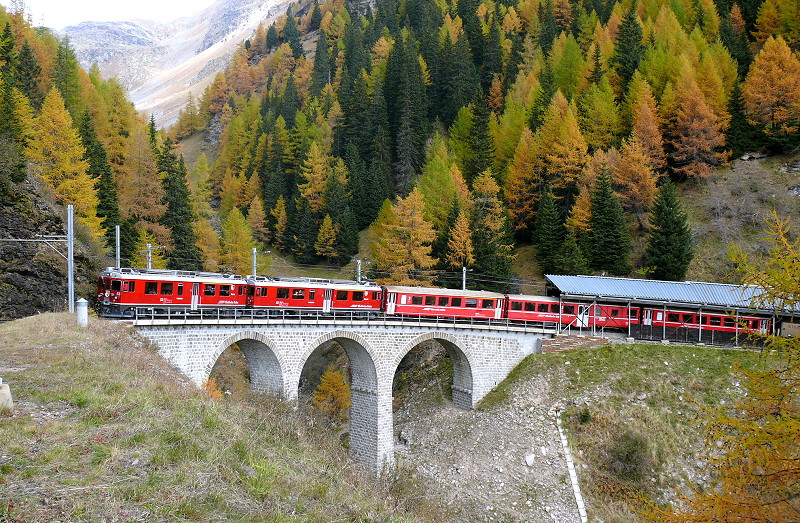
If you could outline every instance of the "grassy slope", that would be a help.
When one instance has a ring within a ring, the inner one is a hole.
[[[578,466],[580,483],[587,499],[590,520],[626,523],[640,520],[637,510],[642,508],[640,499],[644,497],[656,503],[672,502],[677,491],[690,492],[689,484],[707,482],[702,456],[706,455],[702,421],[708,412],[707,408],[729,403],[742,393],[732,369],[735,361],[746,367],[762,365],[765,359],[759,352],[698,347],[635,345],[607,345],[598,349],[554,354],[533,355],[524,360],[502,384],[484,399],[480,409],[503,409],[522,382],[544,376],[550,384],[547,402],[561,406],[573,452]]]
[[[281,521],[386,520],[435,520],[437,511],[419,498],[406,483],[376,484],[353,466],[329,430],[313,417],[302,415],[283,402],[262,397],[240,401],[214,401],[193,387],[122,325],[93,319],[88,329],[77,328],[69,314],[46,314],[0,325],[0,375],[11,387],[17,412],[0,420],[0,521],[97,520],[107,516],[114,520],[256,520]],[[402,497],[395,496],[393,489],[403,489]]]

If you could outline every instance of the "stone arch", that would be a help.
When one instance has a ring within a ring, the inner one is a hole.
[[[453,403],[462,409],[473,409],[473,366],[470,360],[470,355],[462,346],[463,342],[450,333],[433,331],[423,334],[415,338],[399,351],[391,367],[393,376],[404,357],[419,344],[425,341],[434,340],[440,343],[444,348],[453,365],[453,383],[452,387]]]
[[[214,365],[224,350],[235,343],[239,345],[247,361],[250,374],[250,380],[252,389],[257,392],[272,394],[286,397],[286,392],[284,388],[284,371],[285,365],[281,353],[275,350],[274,343],[262,333],[254,331],[240,331],[228,337],[218,346],[209,362],[204,375],[209,376]]]
[[[363,337],[353,332],[337,330],[326,333],[315,340],[307,347],[300,361],[301,370],[316,349],[337,341],[343,348],[349,358],[351,369],[350,453],[358,461],[367,465],[376,470],[385,459],[391,459],[391,455],[387,456],[386,440],[391,441],[391,426],[385,427],[386,410],[385,391],[380,390],[378,379],[377,359],[373,348]],[[299,387],[299,374],[294,386]]]

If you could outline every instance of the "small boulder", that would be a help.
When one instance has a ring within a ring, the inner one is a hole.
[[[14,410],[13,400],[11,394],[9,385],[3,383],[0,379],[0,414],[12,414]]]

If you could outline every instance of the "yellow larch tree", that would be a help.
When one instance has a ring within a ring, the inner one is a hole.
[[[649,85],[645,83],[634,103],[633,112],[633,125],[632,134],[640,143],[648,157],[650,167],[655,170],[663,169],[666,165],[666,155],[664,149],[664,143],[658,116],[658,108]]]
[[[307,200],[311,212],[315,214],[320,212],[324,205],[324,190],[330,170],[329,159],[320,148],[316,141],[311,143],[309,151],[300,173],[305,182],[298,185],[301,196]]]
[[[654,199],[657,191],[656,184],[658,178],[649,165],[649,157],[639,141],[636,137],[631,137],[624,142],[620,150],[620,160],[612,171],[613,178],[616,184],[621,190],[618,194],[623,205],[626,209],[641,217],[646,211]]]
[[[405,199],[399,199],[394,207],[387,199],[375,221],[370,227],[373,238],[370,248],[377,267],[380,271],[387,273],[388,277],[378,279],[378,283],[392,283],[402,285],[411,285],[428,283],[434,278],[422,272],[433,267],[436,261],[431,255],[431,244],[436,238],[436,231],[424,218],[424,204],[421,192],[415,187]]]
[[[509,166],[507,180],[504,189],[505,198],[508,203],[510,216],[515,229],[519,230],[532,227],[534,217],[539,196],[541,192],[542,176],[540,162],[536,158],[539,147],[530,128],[526,127],[520,137],[513,160]]]
[[[450,237],[448,241],[447,261],[453,268],[470,267],[475,261],[472,240],[472,232],[470,226],[470,221],[464,210],[461,210],[458,215],[454,224],[450,232]]]
[[[229,272],[239,274],[247,274],[252,268],[252,250],[255,246],[249,225],[238,208],[233,208],[223,223],[222,249],[220,259],[220,267]]]
[[[742,88],[742,93],[747,116],[751,123],[758,125],[770,136],[784,136],[797,133],[800,128],[800,59],[794,55],[782,37],[768,38],[751,66]]]
[[[89,227],[94,237],[99,238],[103,233],[96,212],[98,201],[93,181],[87,173],[88,163],[83,157],[85,152],[76,129],[72,125],[72,120],[57,89],[53,87],[45,97],[40,115],[33,120],[30,136],[25,151],[32,172],[42,177],[53,189],[57,198],[65,204],[73,204],[76,216]]]

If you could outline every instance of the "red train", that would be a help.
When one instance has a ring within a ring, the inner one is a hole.
[[[223,315],[235,316],[245,314],[265,317],[290,314],[347,312],[365,316],[419,317],[479,320],[498,320],[566,329],[615,329],[640,338],[719,342],[742,338],[749,332],[768,332],[773,328],[772,320],[763,316],[731,315],[725,312],[678,309],[673,305],[603,303],[538,296],[503,294],[490,292],[417,287],[379,286],[372,283],[341,282],[304,278],[274,278],[180,271],[108,268],[101,273],[98,281],[97,308],[100,315],[112,317],[133,317],[138,308],[149,314],[191,314],[213,309]]]

